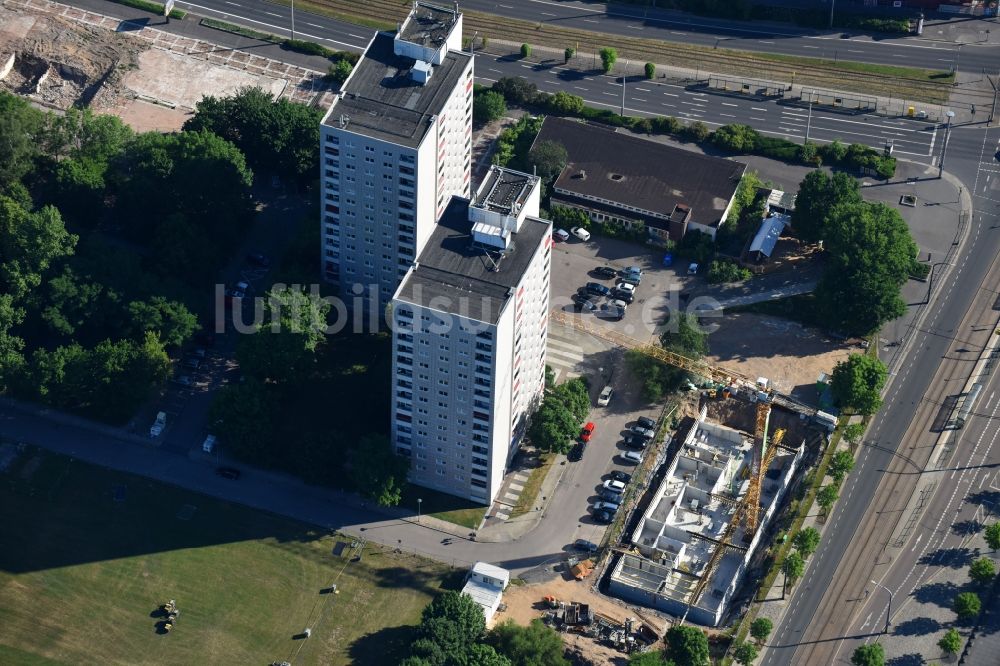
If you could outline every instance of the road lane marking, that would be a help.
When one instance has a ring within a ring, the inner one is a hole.
[[[606,92],[602,92],[602,94],[613,96],[617,97],[617,93]]]
[[[674,93],[665,92],[661,93],[666,96],[677,97],[679,97],[679,95]]]
[[[751,110],[765,112],[768,110],[765,108],[755,107],[751,107]]]
[[[734,118],[737,116],[730,114],[721,113],[719,114],[721,117],[725,117]]]
[[[764,118],[756,118],[752,117],[749,119],[762,122],[766,122]]]
[[[589,89],[582,87],[578,86],[574,86],[573,85],[574,89],[585,91],[589,91]]]
[[[488,71],[500,74],[503,74],[503,71],[490,68],[489,67]]]
[[[773,44],[776,42],[772,41],[758,40],[760,44]]]
[[[237,3],[229,1],[230,0],[225,0],[226,4],[239,7],[242,6]]]
[[[636,98],[632,97],[633,101],[636,101],[646,103],[647,101],[647,100],[640,98]]]
[[[348,34],[349,36],[354,38],[361,39],[367,39],[366,37],[349,33]]]
[[[584,22],[593,23],[598,23],[598,21],[587,19],[583,19]]]
[[[722,105],[722,106],[733,107],[737,107],[738,105],[736,104],[723,102]]]
[[[666,103],[661,103],[662,106],[673,108],[676,108],[676,106],[672,104]]]
[[[324,29],[324,27],[320,25],[312,23],[306,22],[305,24],[310,26],[313,27]]]
[[[556,17],[557,15],[552,13],[546,12],[540,12],[540,14],[547,16]]]
[[[645,92],[651,92],[651,90],[649,89],[647,89],[636,86],[636,88],[634,89],[639,90]]]
[[[279,14],[271,12],[265,11],[264,13],[268,15],[280,18],[282,18],[283,17]]]

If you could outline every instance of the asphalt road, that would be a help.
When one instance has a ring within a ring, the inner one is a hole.
[[[923,469],[934,435],[927,430],[944,397],[959,392],[958,383],[971,372],[970,354],[956,349],[979,349],[986,342],[982,332],[973,337],[967,321],[996,313],[983,313],[983,304],[972,302],[997,281],[996,270],[987,278],[1000,249],[999,202],[991,195],[997,169],[993,154],[1000,139],[1000,129],[987,132],[972,130],[953,133],[950,163],[964,182],[975,187],[975,207],[969,239],[939,289],[932,313],[910,342],[909,355],[899,367],[884,408],[874,419],[847,489],[830,518],[818,551],[814,554],[804,579],[800,583],[782,623],[777,628],[762,663],[771,666],[799,663],[848,663],[853,643],[869,637],[856,626],[855,607],[868,580],[882,574],[892,586],[895,577],[912,565],[912,557],[902,556],[888,573],[876,571],[879,550],[887,546],[919,474],[901,475]],[[968,461],[976,439],[963,435],[958,444],[954,460]],[[942,482],[930,502],[937,507],[954,489]],[[911,540],[925,531],[921,527],[911,536]],[[898,584],[901,593],[906,591],[905,582]]]
[[[844,32],[804,30],[789,26],[739,22],[688,15],[680,12],[629,5],[606,5],[599,3],[544,0],[462,0],[461,8],[558,26],[680,43],[740,50],[947,70],[957,64],[961,71],[980,72],[985,66],[990,72],[996,69],[1000,46],[974,43],[963,45],[915,37],[871,36],[853,32],[847,39]],[[602,45],[580,46],[584,50],[595,50]],[[983,21],[983,29],[999,27]]]

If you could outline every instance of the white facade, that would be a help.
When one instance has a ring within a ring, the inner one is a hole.
[[[507,250],[475,247],[472,218],[483,219],[478,204],[454,200],[422,256],[404,279],[392,301],[394,397],[392,437],[396,452],[411,459],[411,482],[485,504],[495,499],[507,467],[524,434],[528,418],[542,397],[544,381],[552,223],[532,217],[538,214],[538,178],[517,173],[525,192],[511,232],[515,240]],[[468,238],[452,243],[461,232]],[[482,268],[496,262],[496,270]]]
[[[413,42],[388,33],[378,33],[369,45],[321,124],[322,244],[322,272],[325,279],[339,285],[342,297],[363,296],[366,310],[382,313],[400,280],[420,252],[451,195],[470,195],[471,159],[473,58],[459,52],[461,37],[461,14],[422,5],[415,7],[401,32],[409,31],[419,12],[438,32],[412,34]],[[432,59],[415,59],[414,55],[426,55]]]

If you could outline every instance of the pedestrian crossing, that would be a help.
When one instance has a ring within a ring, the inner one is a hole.
[[[546,357],[546,363],[554,372],[556,382],[580,376],[580,372],[576,369],[585,358],[578,341],[569,337],[576,333],[571,330],[560,328],[558,329],[550,328],[547,344]],[[559,335],[561,331],[565,331],[565,335]]]

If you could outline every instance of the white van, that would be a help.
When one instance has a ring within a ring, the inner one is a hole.
[[[588,242],[592,236],[589,231],[581,227],[576,227],[571,230],[572,234],[580,240],[584,242]]]
[[[156,419],[150,428],[150,436],[152,439],[161,435],[166,425],[167,417],[166,413],[161,411],[157,415]]]
[[[210,433],[206,437],[203,443],[202,450],[206,453],[212,453],[214,449],[216,442],[216,437]]]
[[[565,242],[569,240],[570,236],[568,232],[563,229],[555,229],[553,232],[553,237],[561,242]]]

